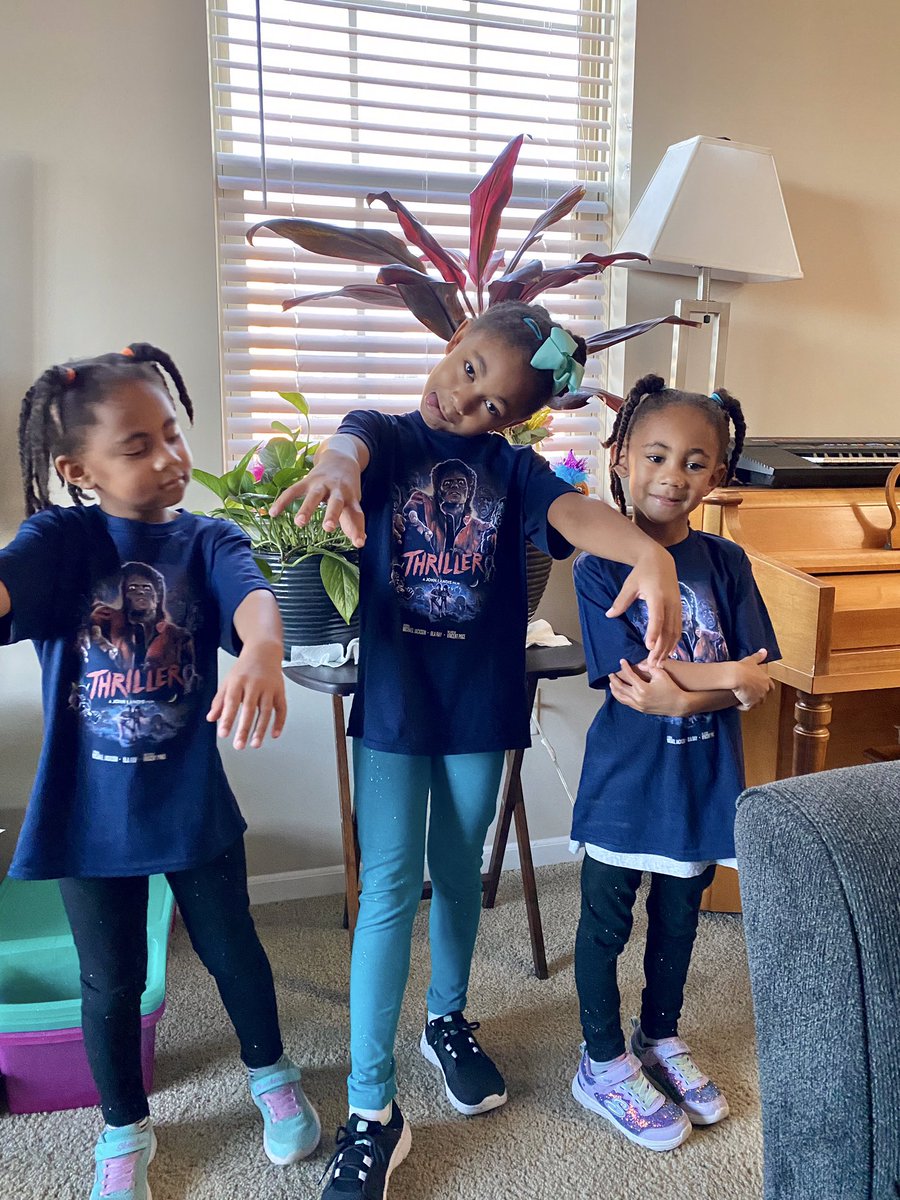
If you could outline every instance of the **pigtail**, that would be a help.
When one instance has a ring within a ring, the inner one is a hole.
[[[65,392],[72,382],[74,374],[70,368],[54,366],[44,372],[26,393],[21,406],[18,430],[18,451],[23,484],[26,515],[30,516],[50,506],[49,488],[50,468],[57,431],[61,425],[59,414]],[[70,486],[69,491],[77,503],[81,502]]]
[[[725,390],[721,388],[716,391],[713,397],[714,402],[718,397],[718,402],[727,417],[731,422],[734,430],[733,445],[727,465],[727,469],[724,484],[728,484],[732,478],[742,453],[746,431],[746,423],[741,406],[738,400]]]
[[[606,449],[614,448],[610,460],[610,484],[613,499],[622,513],[627,514],[627,503],[622,483],[615,469],[621,458],[633,416],[641,403],[646,397],[665,390],[665,382],[660,376],[651,374],[639,379],[629,392],[625,402],[616,415],[610,436],[603,444]]]
[[[132,343],[122,352],[123,356],[130,358],[137,362],[153,363],[157,368],[162,367],[173,381],[177,390],[178,396],[188,416],[190,422],[193,423],[194,413],[193,405],[182,376],[179,370],[170,356],[165,351],[148,343]]]

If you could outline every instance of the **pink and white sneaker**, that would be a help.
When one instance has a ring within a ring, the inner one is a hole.
[[[682,1110],[659,1092],[641,1071],[641,1064],[634,1055],[627,1053],[614,1061],[602,1074],[594,1075],[587,1049],[583,1048],[580,1064],[572,1083],[572,1095],[579,1104],[609,1121],[629,1140],[650,1150],[661,1151],[675,1149],[691,1134],[691,1125]]]
[[[716,1084],[698,1068],[686,1043],[676,1036],[660,1040],[654,1044],[646,1042],[639,1025],[635,1021],[631,1039],[631,1048],[634,1055],[640,1062],[646,1075],[681,1108],[693,1125],[711,1125],[728,1117],[730,1109],[727,1100]]]

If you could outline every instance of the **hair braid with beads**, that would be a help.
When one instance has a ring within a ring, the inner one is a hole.
[[[746,423],[739,401],[721,387],[711,396],[667,387],[661,376],[650,374],[639,379],[629,392],[625,402],[617,414],[609,437],[603,446],[612,449],[610,460],[610,479],[613,498],[622,513],[626,513],[626,499],[622,482],[615,470],[626,450],[629,438],[643,418],[675,404],[692,407],[703,413],[720,437],[722,460],[727,469],[723,483],[727,484],[732,477],[742,452],[746,430]],[[733,428],[733,436],[728,424]]]
[[[147,343],[134,343],[121,352],[49,367],[35,382],[23,398],[18,426],[18,450],[24,490],[25,509],[28,516],[50,506],[50,472],[58,455],[73,456],[82,448],[86,429],[95,422],[93,411],[120,384],[134,380],[142,380],[159,384],[171,395],[163,370],[172,381],[189,420],[193,422],[193,406],[180,372],[167,352]],[[76,485],[66,484],[67,490],[76,505],[83,504],[83,493]]]

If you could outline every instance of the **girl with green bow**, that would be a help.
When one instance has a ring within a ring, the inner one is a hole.
[[[302,498],[295,520],[302,526],[323,502],[325,529],[341,527],[360,551],[361,654],[349,730],[354,742],[354,798],[362,865],[360,906],[351,959],[349,1118],[341,1128],[321,1200],[378,1200],[410,1145],[410,1129],[396,1101],[394,1038],[408,974],[412,924],[421,894],[426,847],[433,892],[430,910],[431,978],[419,1049],[437,1069],[448,1102],[467,1117],[500,1106],[508,1099],[503,1075],[473,1036],[479,1025],[465,1014],[470,967],[480,913],[482,847],[495,811],[505,752],[531,744],[525,687],[526,539],[557,558],[566,558],[575,546],[633,567],[608,614],[618,616],[641,597],[651,614],[646,643],[651,662],[663,662],[680,636],[681,603],[671,555],[609,506],[575,492],[529,447],[515,447],[496,434],[545,406],[580,407],[586,400],[578,391],[586,357],[585,342],[559,327],[540,306],[504,301],[457,329],[427,379],[418,411],[396,415],[368,409],[349,413],[304,480],[285,491],[272,507],[273,515]]]

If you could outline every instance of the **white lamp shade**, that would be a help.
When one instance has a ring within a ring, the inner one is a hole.
[[[649,270],[688,275],[700,268],[709,268],[712,277],[740,282],[767,282],[803,278],[775,166],[770,149],[700,135],[669,147],[614,249],[621,251],[638,251],[650,257]]]

